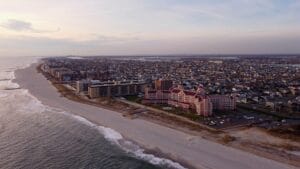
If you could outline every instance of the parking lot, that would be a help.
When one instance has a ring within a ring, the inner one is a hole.
[[[242,110],[240,109],[235,112],[227,113],[217,113],[214,115],[210,117],[206,117],[198,121],[201,123],[217,129],[223,129],[239,127],[250,126],[256,126],[270,129],[271,128],[275,128],[281,126],[293,124],[299,124],[300,122],[299,120],[295,120],[283,119],[269,115],[264,114],[247,110]]]

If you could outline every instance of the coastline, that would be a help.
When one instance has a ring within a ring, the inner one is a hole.
[[[57,91],[42,74],[38,74],[35,68],[37,64],[34,64],[27,68],[18,70],[17,69],[15,82],[19,84],[21,88],[28,89],[28,91],[45,105],[63,110],[72,114],[83,117],[88,120],[98,125],[109,127],[121,133],[126,138],[146,148],[150,152],[162,152],[158,154],[165,154],[176,161],[188,164],[195,168],[222,168],[226,169],[237,168],[270,168],[274,169],[279,168],[295,168],[295,167],[264,158],[245,152],[212,142],[204,139],[199,136],[196,136],[176,130],[141,119],[136,119],[132,120],[124,117],[119,113],[109,110],[68,100],[67,98],[61,97]]]

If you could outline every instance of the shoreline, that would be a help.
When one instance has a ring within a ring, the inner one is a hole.
[[[227,169],[236,168],[258,168],[263,166],[263,168],[295,168],[295,167],[275,161],[257,156],[253,154],[215,143],[204,139],[199,136],[193,135],[179,131],[141,119],[133,119],[133,120],[123,117],[122,114],[109,110],[69,100],[61,96],[56,89],[42,74],[37,73],[35,68],[36,64],[34,64],[27,68],[16,71],[16,79],[13,81],[18,83],[21,88],[28,89],[29,92],[44,104],[53,107],[61,109],[73,114],[80,116],[98,125],[109,127],[121,133],[126,140],[130,140],[144,148],[146,148],[146,152],[153,150],[160,150],[164,154],[176,161],[182,162],[190,165],[185,167],[202,168],[223,168]]]

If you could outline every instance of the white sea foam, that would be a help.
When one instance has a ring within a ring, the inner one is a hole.
[[[77,120],[86,125],[92,127],[96,127],[98,126],[88,120],[80,116],[75,115],[68,113],[64,112],[60,112],[68,115],[70,115]]]
[[[9,68],[5,68],[1,70],[0,71],[0,90],[10,90],[19,89],[19,84],[12,82],[16,77],[15,76],[15,71],[19,69],[23,69],[29,67],[31,64],[36,63],[40,60],[37,58],[32,58],[28,60],[27,63],[24,64],[23,62],[15,63],[15,61],[11,63],[6,63],[9,64],[16,64],[15,67]],[[0,66],[4,66],[5,65],[0,65]]]
[[[28,90],[22,89],[17,92],[13,93],[10,94],[10,100],[14,100],[18,102],[15,107],[17,112],[24,113],[22,112],[29,113],[40,113],[45,112],[48,108],[48,107],[42,104],[42,102],[29,93]],[[13,104],[15,102],[10,102],[10,104]]]
[[[15,113],[41,113],[45,111],[47,107],[43,105],[40,101],[31,95],[27,90],[21,89],[20,90],[14,91],[1,91],[0,89],[0,114],[3,113],[11,112]]]
[[[113,129],[102,126],[99,126],[80,116],[75,115],[64,112],[63,113],[70,115],[77,120],[86,125],[96,129],[108,140],[114,143],[115,143],[119,144],[118,143],[119,140],[123,139],[122,135],[114,130]]]
[[[0,84],[0,90],[15,90],[20,88],[20,86],[16,83],[14,83],[10,80],[11,81],[7,81],[7,82],[3,84],[4,83]]]
[[[178,163],[168,159],[162,158],[157,157],[151,154],[145,153],[145,150],[141,148],[137,145],[129,141],[124,140],[121,134],[113,129],[102,126],[99,126],[84,118],[80,116],[74,115],[64,112],[62,112],[62,113],[70,115],[77,120],[82,123],[93,128],[97,129],[104,137],[107,140],[118,146],[128,153],[132,154],[137,158],[147,161],[152,164],[155,165],[163,166],[167,166],[171,168],[181,169],[185,169],[185,167],[184,167]]]
[[[119,144],[119,142],[117,142],[123,139],[123,138],[121,134],[114,130],[113,129],[101,126],[98,126],[97,128],[100,133],[103,134],[106,139],[112,142]]]
[[[45,111],[46,109],[46,107],[38,100],[33,98],[27,103],[26,104],[22,109],[24,109],[22,110],[26,112],[37,113],[41,113]]]
[[[0,98],[4,98],[8,96],[8,94],[4,93],[0,93]]]
[[[7,90],[18,89],[20,87],[17,83],[13,83],[12,80],[15,79],[15,75],[14,72],[6,72],[8,73],[3,74],[5,73],[2,73],[2,78],[3,78],[0,82],[0,90]]]
[[[138,150],[133,152],[135,155],[136,156],[151,163],[151,164],[163,166],[166,166],[178,169],[186,169],[183,166],[176,162],[174,162],[168,159],[162,158],[157,157],[151,154],[149,154],[145,153],[143,149],[138,149]]]
[[[0,91],[1,107],[1,111],[0,113],[14,112],[29,113],[37,113],[42,112],[45,110],[45,106],[37,99],[34,96],[30,95],[28,91],[23,89],[19,89],[19,84],[13,82],[13,79],[15,79],[15,73],[14,71],[18,69],[28,67],[32,62],[36,62],[37,60],[38,59],[23,58],[25,59],[20,58],[16,59],[17,58],[8,58],[10,59],[1,60],[0,69]],[[14,90],[17,89],[19,90]]]

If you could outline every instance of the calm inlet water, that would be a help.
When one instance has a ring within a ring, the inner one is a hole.
[[[20,89],[18,85],[10,81],[14,78],[14,70],[24,67],[33,61],[33,58],[1,59],[0,64],[0,168],[11,169],[26,168],[30,169],[41,168],[59,169],[70,168],[74,169],[78,168],[129,169],[141,169],[172,168],[182,168],[178,164],[166,159],[157,158],[149,154],[145,154],[139,147],[129,142],[123,141],[126,143],[122,146],[114,139],[120,139],[121,135],[111,129],[95,125],[84,119],[50,107],[43,105],[25,89]]]

